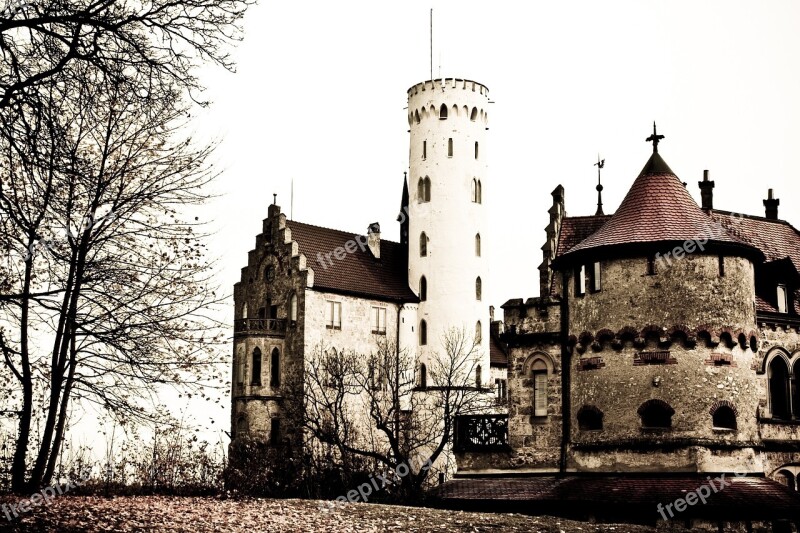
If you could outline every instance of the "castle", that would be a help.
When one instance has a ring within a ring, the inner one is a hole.
[[[700,180],[700,206],[657,151],[661,137],[653,128],[652,153],[614,214],[603,214],[598,186],[598,212],[590,216],[566,216],[564,188],[555,187],[540,269],[540,297],[506,301],[501,323],[481,300],[491,278],[482,245],[487,216],[481,200],[492,184],[487,171],[488,89],[479,83],[460,79],[439,79],[418,84],[408,89],[409,172],[401,203],[401,243],[383,241],[376,223],[363,236],[291,221],[273,204],[234,292],[235,316],[232,398],[232,435],[257,434],[276,445],[297,429],[285,413],[298,398],[283,397],[287,380],[301,379],[305,358],[318,343],[367,352],[378,334],[416,353],[421,382],[433,352],[430,343],[451,326],[468,327],[481,347],[474,383],[507,402],[507,415],[461,416],[453,448],[458,461],[458,477],[440,490],[441,499],[454,505],[513,499],[571,505],[581,497],[624,507],[645,492],[659,501],[692,490],[714,473],[737,477],[718,498],[743,512],[796,513],[800,452],[800,241],[800,232],[778,217],[778,202],[769,191],[763,218],[713,208],[713,180]],[[569,492],[555,491],[566,475],[575,477]],[[612,503],[602,499],[619,490]]]

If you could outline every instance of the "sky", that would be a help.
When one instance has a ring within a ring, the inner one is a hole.
[[[220,143],[214,159],[223,171],[215,186],[218,197],[204,208],[215,232],[209,250],[218,261],[220,287],[231,294],[275,192],[284,212],[296,220],[363,234],[370,222],[380,221],[383,237],[398,241],[397,216],[404,172],[408,167],[407,88],[430,77],[429,9],[433,8],[433,75],[472,79],[489,87],[491,100],[488,146],[481,146],[481,157],[489,157],[489,175],[483,179],[483,199],[489,213],[490,231],[483,239],[492,272],[483,289],[490,305],[498,307],[510,299],[538,296],[538,273],[553,188],[564,185],[567,215],[590,215],[596,210],[596,160],[604,157],[603,197],[606,214],[615,210],[650,155],[653,120],[665,137],[658,150],[699,203],[698,182],[707,168],[715,182],[714,207],[762,216],[768,187],[781,199],[780,216],[800,227],[800,189],[795,149],[800,143],[800,62],[800,2],[684,1],[432,2],[276,2],[263,0],[246,15],[244,39],[232,53],[238,65],[235,75],[211,66],[200,72],[213,105],[196,116],[194,135]],[[214,418],[226,426],[228,413],[220,412]],[[226,319],[233,322],[232,299]]]

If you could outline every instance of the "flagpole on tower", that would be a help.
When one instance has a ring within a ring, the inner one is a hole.
[[[433,80],[433,7],[430,10],[430,79]]]

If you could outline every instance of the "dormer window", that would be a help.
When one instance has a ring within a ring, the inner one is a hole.
[[[777,309],[779,313],[788,313],[788,293],[787,289],[785,285],[777,285]]]

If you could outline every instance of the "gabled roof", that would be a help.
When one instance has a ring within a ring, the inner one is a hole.
[[[287,221],[287,225],[292,233],[292,239],[298,243],[299,251],[306,256],[307,264],[314,272],[314,289],[324,290],[382,300],[410,302],[418,301],[417,297],[408,287],[406,257],[402,244],[382,239],[380,245],[380,259],[375,259],[367,246],[357,246],[353,253],[345,253],[343,259],[337,260],[333,253],[338,247],[345,248],[349,241],[366,243],[366,237],[353,233],[316,226],[295,221]]]
[[[493,332],[490,336],[490,366],[497,366],[506,367],[508,364],[508,356],[502,343]]]
[[[714,226],[708,215],[698,206],[685,187],[658,153],[654,152],[634,182],[618,209],[602,227],[566,252],[563,256],[570,256],[579,252],[631,244],[680,242],[707,238],[709,242],[728,244],[738,247],[743,244],[725,230]]]

